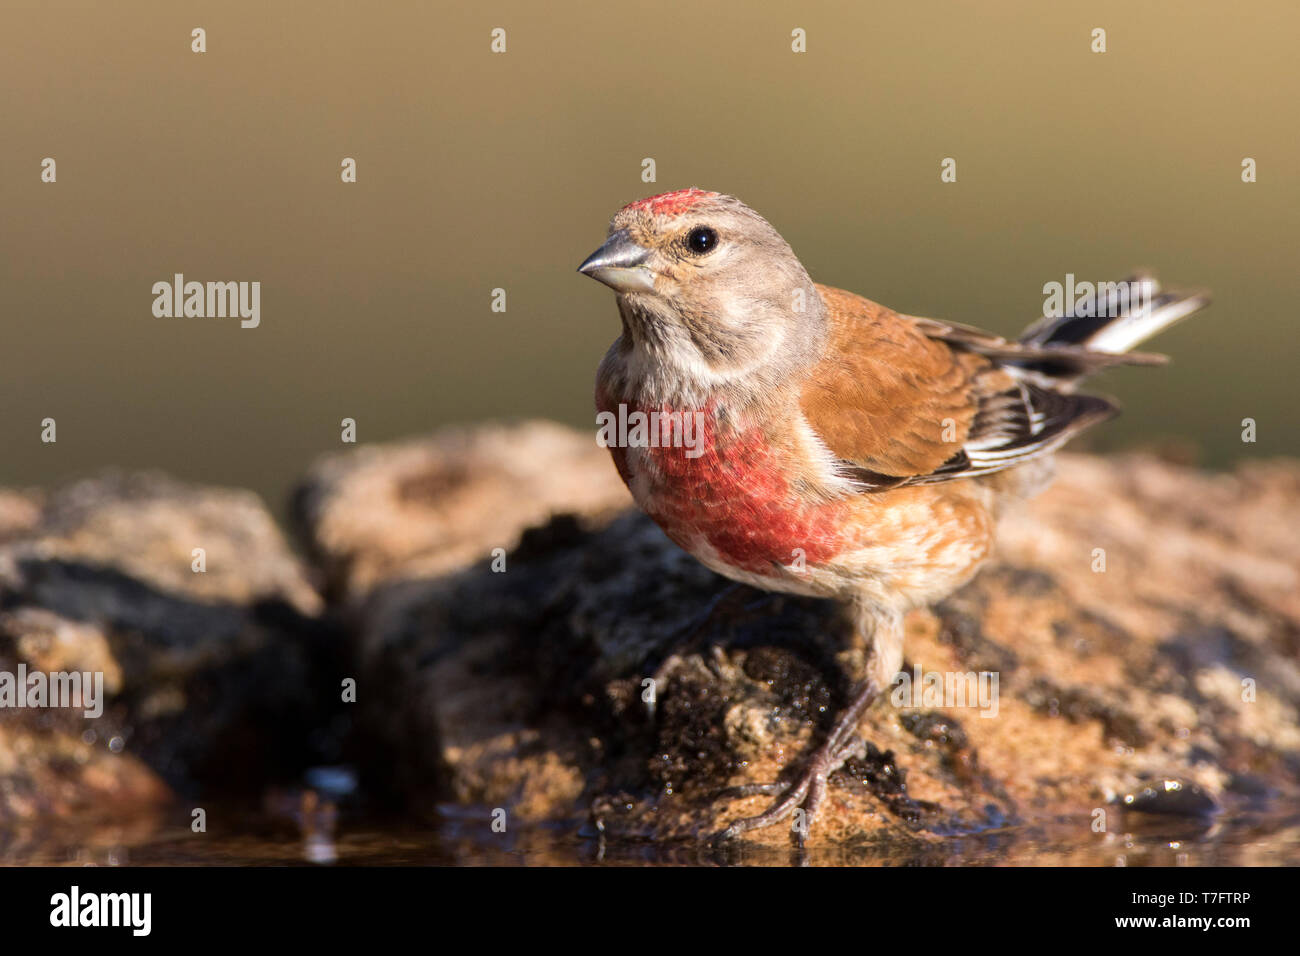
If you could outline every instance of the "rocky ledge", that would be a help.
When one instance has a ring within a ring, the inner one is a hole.
[[[606,456],[587,436],[545,422],[455,430],[399,445],[359,448],[328,457],[309,471],[292,503],[306,559],[296,558],[255,496],[186,486],[155,476],[107,476],[45,494],[0,493],[0,667],[104,672],[106,711],[94,721],[74,712],[0,710],[0,819],[163,801],[176,792],[252,791],[340,758],[360,765],[364,793],[396,796],[417,812],[449,800],[486,820],[497,807],[518,823],[561,823],[612,839],[699,839],[764,808],[767,797],[730,797],[731,787],[782,778],[826,729],[852,681],[836,664],[845,626],[830,603],[747,592],[727,613],[706,614],[727,583],[683,553],[633,510]],[[951,599],[909,616],[905,673],[919,685],[915,699],[880,700],[862,721],[863,751],[833,777],[815,843],[925,846],[956,835],[1053,825],[1119,832],[1148,819],[1198,828],[1297,798],[1300,760],[1300,463],[1276,460],[1214,475],[1138,454],[1113,458],[1062,455],[1054,487],[1004,524],[997,558]],[[965,703],[933,692],[936,681],[971,690]],[[777,827],[746,838],[786,846],[790,832]],[[356,678],[356,703],[339,698],[346,679]],[[202,547],[207,570],[195,572],[193,549]]]

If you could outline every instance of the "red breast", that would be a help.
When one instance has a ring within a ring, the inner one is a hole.
[[[780,462],[787,457],[763,428],[752,426],[741,429],[720,426],[714,410],[706,407],[699,418],[704,428],[692,448],[670,438],[672,425],[665,424],[660,447],[610,447],[616,467],[639,504],[679,546],[699,557],[701,548],[710,548],[727,564],[749,573],[766,574],[776,565],[790,565],[800,555],[812,566],[830,559],[843,549],[844,503],[803,500],[794,490]],[[680,421],[678,409],[629,407],[625,414],[659,412],[662,423]],[[618,415],[617,405],[598,392],[597,409]]]

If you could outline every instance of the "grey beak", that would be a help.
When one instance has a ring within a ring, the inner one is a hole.
[[[604,244],[579,266],[578,271],[595,279],[621,293],[654,291],[654,272],[645,265],[649,258],[650,251],[632,241],[627,230],[618,230],[610,235]]]

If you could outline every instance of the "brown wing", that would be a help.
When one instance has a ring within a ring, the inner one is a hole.
[[[813,372],[799,399],[806,419],[851,476],[869,491],[996,472],[1054,449],[1077,431],[1115,412],[1104,399],[1061,393],[1022,378],[983,351],[1014,351],[1016,345],[977,330],[899,315],[875,303],[842,290],[818,286],[830,314],[831,341],[826,358]]]

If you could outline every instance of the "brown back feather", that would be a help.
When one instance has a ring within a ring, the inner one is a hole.
[[[827,353],[801,390],[800,405],[806,419],[850,475],[872,490],[994,473],[1054,450],[1078,431],[1115,413],[1115,407],[1102,398],[1069,394],[1017,376],[1015,368],[1000,363],[1035,351],[973,328],[903,316],[862,297],[831,287],[817,286],[828,310],[831,337]]]

